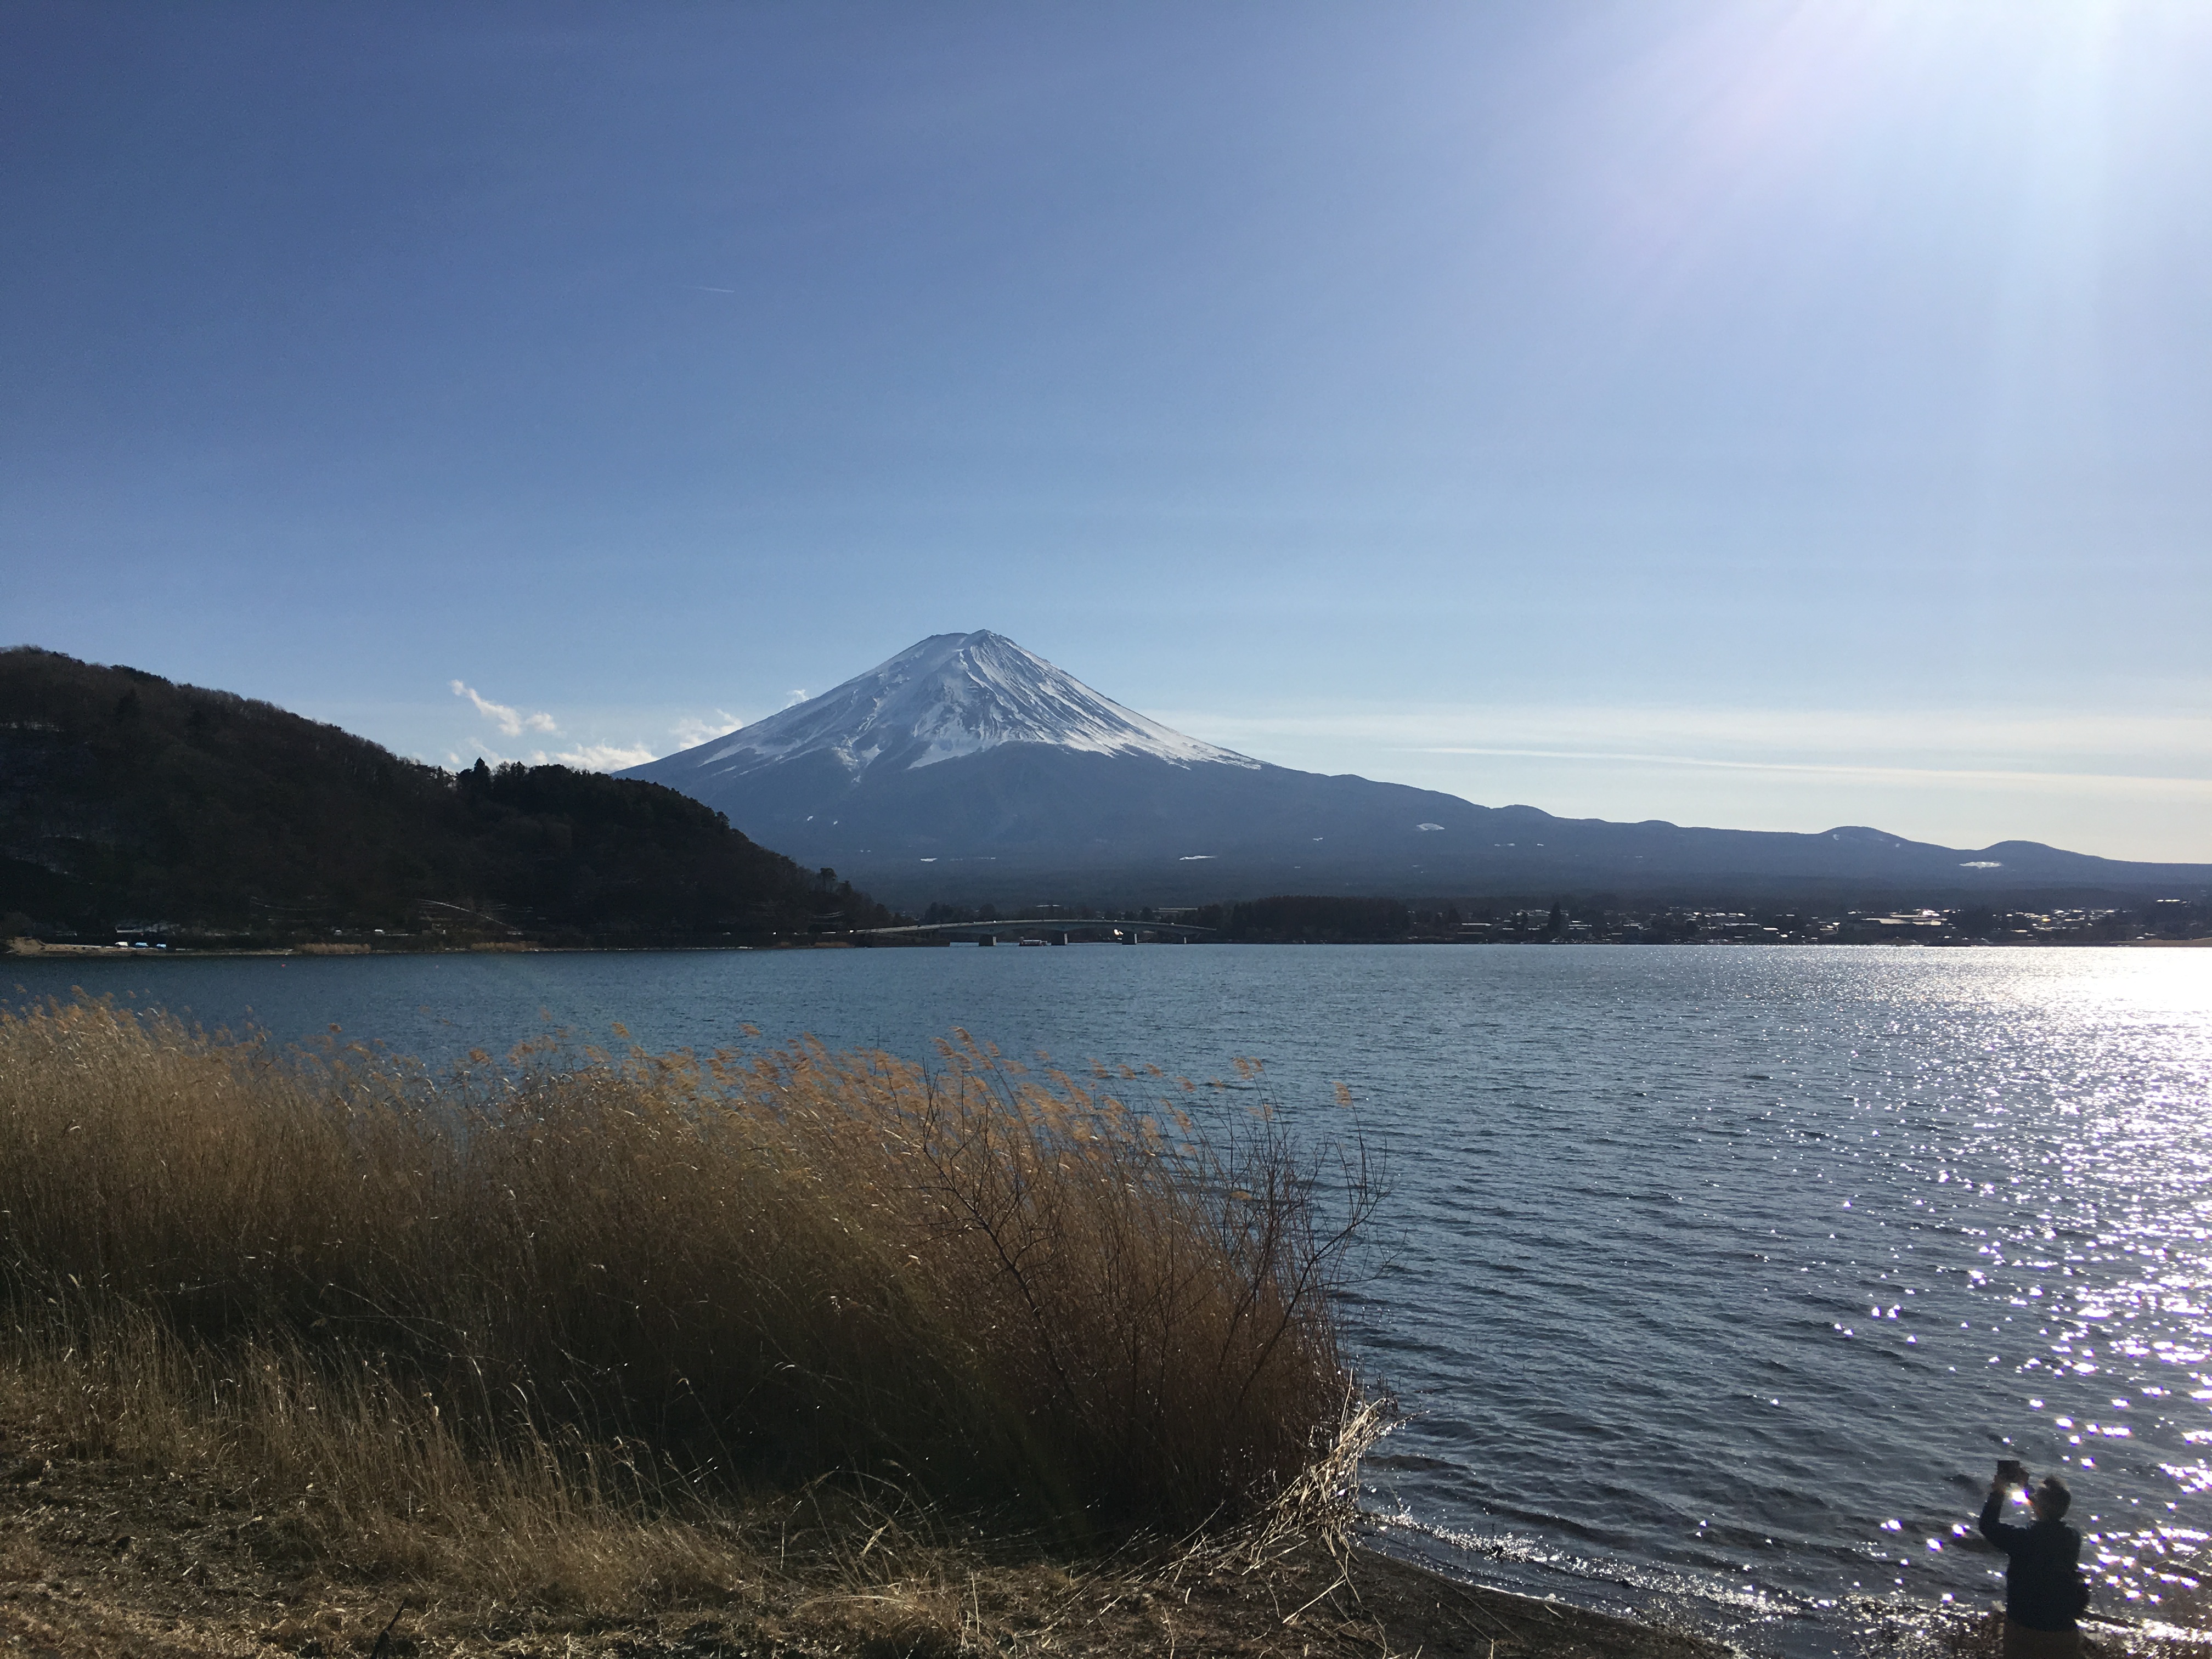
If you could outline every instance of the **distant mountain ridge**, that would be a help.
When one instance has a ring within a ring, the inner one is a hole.
[[[1772,895],[1877,902],[2079,892],[2193,896],[2212,888],[2212,865],[2132,865],[2014,841],[1981,849],[1949,849],[1857,826],[1802,835],[1559,818],[1530,806],[1485,807],[1438,791],[1273,766],[1180,733],[1125,708],[999,634],[985,631],[932,636],[832,690],[760,722],[621,775],[665,784],[718,808],[748,835],[811,866],[829,864],[891,902],[1091,897],[1124,902],[1184,902],[1285,892],[1498,896],[1602,891],[1680,900]]]

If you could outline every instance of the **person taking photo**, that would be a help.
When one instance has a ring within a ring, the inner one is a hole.
[[[2078,1659],[2083,1652],[2076,1622],[2087,1606],[2087,1589],[2080,1571],[2081,1534],[2064,1521],[2071,1496],[2063,1480],[2053,1474],[2032,1486],[2028,1472],[2016,1459],[2002,1460],[1978,1520],[1981,1534],[2007,1557],[2003,1659]],[[2005,1522],[2002,1514],[2007,1495],[2014,1486],[2028,1490],[2033,1520],[2028,1524]]]

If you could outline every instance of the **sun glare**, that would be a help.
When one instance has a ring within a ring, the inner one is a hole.
[[[1580,123],[1621,252],[1651,274],[1724,251],[1741,230],[1768,231],[1774,214],[1829,219],[1832,234],[1859,240],[1942,222],[1960,211],[1995,213],[2014,226],[2010,257],[2049,264],[2056,251],[2093,242],[2099,186],[2112,161],[2106,130],[2119,81],[2174,31],[2164,9],[2090,0],[2088,3],[2012,5],[1832,4],[1721,9],[1626,57]]]

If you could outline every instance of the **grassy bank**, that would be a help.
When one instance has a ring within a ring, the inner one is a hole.
[[[1369,1197],[1356,1163],[1323,1230],[1315,1176],[1264,1113],[1216,1112],[1210,1136],[1170,1105],[1140,1112],[1111,1093],[1187,1098],[1174,1079],[1033,1075],[961,1040],[929,1066],[800,1047],[756,1060],[529,1050],[444,1076],[337,1042],[304,1056],[82,1001],[0,1021],[0,1641],[60,1655],[593,1654],[1465,1653],[1698,1655],[1699,1642],[1443,1585],[1347,1546],[1357,1457],[1383,1419],[1348,1376],[1327,1299]]]
[[[292,1390],[337,1390],[317,1412],[377,1423],[363,1460],[434,1431],[467,1455],[560,1461],[568,1447],[607,1449],[695,1486],[789,1486],[833,1474],[889,1480],[931,1501],[1077,1535],[1135,1526],[1172,1530],[1254,1512],[1327,1448],[1350,1389],[1326,1296],[1350,1232],[1316,1231],[1308,1171],[1264,1115],[1209,1139],[1184,1114],[1139,1115],[1089,1081],[1029,1075],[970,1044],[947,1045],[933,1066],[800,1047],[754,1060],[528,1049],[436,1079],[416,1066],[334,1043],[313,1057],[208,1038],[169,1019],[82,1002],[0,1018],[0,1284],[17,1340],[45,1352],[125,1352],[148,1378],[254,1368]],[[404,1510],[417,1477],[378,1471]]]
[[[1358,1457],[1386,1419],[1349,1375],[1328,1303],[1373,1192],[1357,1160],[1317,1170],[1264,1114],[1217,1097],[1201,1130],[1180,1079],[1030,1073],[961,1039],[927,1066],[802,1046],[754,1059],[530,1048],[444,1075],[337,1042],[301,1054],[87,1001],[0,1018],[0,1648],[74,1658],[438,1654],[515,1659],[787,1655],[1545,1656],[1545,1659],[1715,1659],[1705,1639],[1443,1582],[1351,1545]]]

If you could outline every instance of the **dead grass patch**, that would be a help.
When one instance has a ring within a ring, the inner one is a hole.
[[[1370,1197],[1355,1162],[1345,1218],[1317,1228],[1310,1169],[1264,1114],[1202,1136],[1186,1111],[1136,1112],[1088,1080],[1029,1075],[963,1039],[927,1066],[802,1045],[760,1059],[524,1050],[443,1079],[356,1047],[288,1055],[83,1000],[0,1018],[0,1286],[21,1342],[94,1363],[133,1321],[174,1343],[135,1347],[94,1392],[207,1390],[272,1422],[288,1413],[382,1424],[373,1445],[343,1453],[304,1420],[282,1443],[318,1465],[348,1455],[404,1515],[453,1460],[487,1458],[509,1475],[556,1462],[587,1481],[650,1460],[653,1475],[790,1486],[830,1471],[872,1474],[959,1507],[994,1507],[1081,1533],[1132,1524],[1177,1528],[1261,1507],[1328,1438],[1347,1384],[1326,1296]]]
[[[1706,1653],[1704,1645],[1453,1588],[1350,1547],[1357,1457],[1387,1420],[1346,1374],[1327,1297],[1374,1194],[1356,1154],[1337,1168],[1344,1200],[1321,1221],[1316,1179],[1264,1111],[1199,1125],[1166,1079],[1034,1077],[961,1038],[928,1066],[800,1046],[761,1059],[525,1050],[446,1078],[352,1047],[302,1057],[82,1001],[0,1022],[0,1639],[75,1654],[367,1654],[398,1612],[383,1659],[410,1655],[1279,1655]],[[1173,1095],[1146,1112],[1107,1092],[1132,1084]]]

